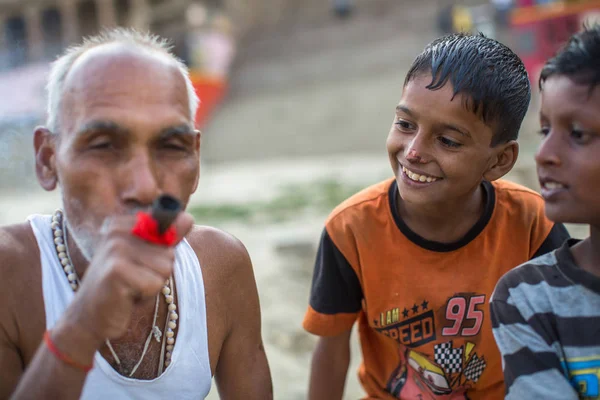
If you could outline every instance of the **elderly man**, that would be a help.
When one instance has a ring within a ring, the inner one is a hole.
[[[137,211],[146,210],[159,195],[168,194],[180,200],[185,205],[198,186],[200,133],[194,130],[193,121],[198,101],[185,68],[158,38],[117,29],[89,40],[67,52],[53,64],[48,85],[48,127],[35,130],[34,141],[37,179],[45,190],[61,189],[63,209],[50,216],[33,215],[25,224],[0,227],[0,398],[107,399],[195,399],[207,396],[213,375],[223,399],[272,399],[271,377],[261,338],[259,303],[251,262],[243,245],[232,236],[210,227],[194,226],[190,214],[181,212],[173,224],[178,244],[170,247],[144,240],[132,233]]]

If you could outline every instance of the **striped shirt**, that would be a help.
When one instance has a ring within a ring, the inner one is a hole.
[[[570,238],[561,248],[524,264],[508,273],[499,281],[492,298],[491,307],[493,333],[503,357],[503,367],[507,394],[505,399],[544,399],[549,400],[600,399],[600,278],[580,268],[576,264],[570,249],[578,241]]]

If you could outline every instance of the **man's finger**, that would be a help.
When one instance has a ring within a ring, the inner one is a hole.
[[[184,212],[180,212],[174,222],[172,226],[174,226],[176,230],[177,234],[177,238],[176,243],[179,243],[191,230],[194,224],[194,220],[190,213]]]
[[[160,274],[153,270],[144,266],[134,266],[136,267],[123,269],[120,274],[121,282],[129,288],[132,299],[137,300],[154,296],[162,289],[166,280],[170,274]]]

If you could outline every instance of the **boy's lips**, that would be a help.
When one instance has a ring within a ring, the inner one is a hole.
[[[568,185],[562,182],[555,178],[548,176],[544,176],[540,175],[539,181],[541,188],[541,193],[542,197],[546,200],[550,200],[561,192],[562,192],[568,189]]]
[[[401,164],[400,163],[400,167],[404,175],[412,181],[420,183],[432,183],[438,180],[442,179],[442,178],[427,174],[423,172],[418,170],[410,169]]]

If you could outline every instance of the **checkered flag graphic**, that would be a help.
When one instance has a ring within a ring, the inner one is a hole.
[[[471,380],[476,383],[484,370],[486,366],[485,358],[480,358],[474,353],[473,357],[467,366],[464,371],[464,376],[469,380]]]
[[[445,343],[441,343],[434,346],[434,359],[436,363],[442,367],[447,374],[452,374],[461,372],[462,366],[463,347],[455,348],[452,347],[452,341],[450,341]]]
[[[435,345],[434,348],[434,360],[438,365],[442,366],[442,367],[446,365],[446,355],[448,350],[451,349],[452,345],[452,341],[448,341],[450,342],[440,343]]]

